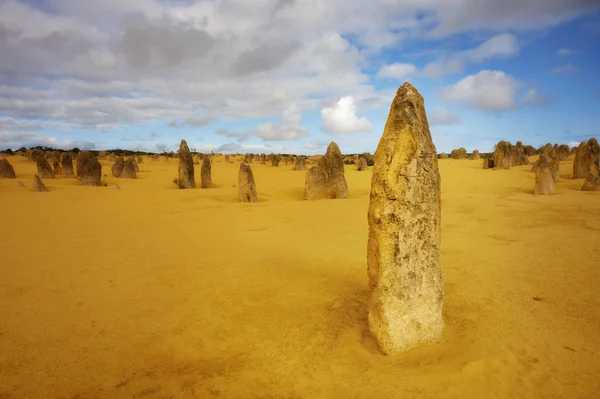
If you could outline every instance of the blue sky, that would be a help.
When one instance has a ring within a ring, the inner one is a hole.
[[[463,146],[469,150],[489,151],[501,139],[539,146],[547,142],[576,143],[597,135],[600,124],[600,9],[594,0],[482,0],[476,3],[466,0],[344,0],[265,0],[165,1],[151,0],[87,2],[76,0],[30,1],[0,0],[0,149],[37,145],[99,149],[125,148],[149,151],[175,150],[182,138],[198,151],[322,153],[330,141],[336,141],[344,153],[375,152],[395,91],[405,80],[413,83],[424,97],[434,142],[439,153]]]

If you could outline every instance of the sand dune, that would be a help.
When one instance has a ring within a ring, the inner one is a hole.
[[[600,396],[600,193],[580,191],[583,179],[570,180],[572,160],[561,163],[561,177],[554,196],[533,196],[534,176],[528,165],[505,170],[482,170],[480,161],[439,160],[442,183],[442,264],[445,286],[444,317],[446,325],[441,342],[395,356],[381,356],[366,330],[366,273],[367,213],[371,173],[345,166],[350,196],[345,200],[302,201],[305,172],[292,171],[292,165],[275,167],[252,163],[260,203],[239,204],[236,184],[239,162],[227,163],[217,156],[212,166],[213,189],[179,190],[172,180],[177,174],[177,160],[143,160],[136,180],[110,178],[110,162],[102,161],[108,187],[77,187],[75,179],[44,180],[50,192],[37,194],[29,190],[37,166],[21,157],[8,157],[18,178],[0,180],[0,398],[509,398],[592,398]],[[28,187],[16,187],[19,179]]]

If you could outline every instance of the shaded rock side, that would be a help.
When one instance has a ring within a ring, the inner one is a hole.
[[[5,159],[0,159],[0,178],[16,178],[16,175],[13,166]]]
[[[52,168],[44,156],[37,156],[35,159],[36,164],[37,168],[37,172],[40,178],[45,179],[51,178],[55,178],[54,172],[53,172]]]
[[[77,174],[78,184],[90,186],[101,186],[101,174],[102,166],[95,156],[90,151],[83,151],[78,153],[77,158]]]
[[[122,176],[123,170],[125,163],[123,157],[118,156],[120,157],[116,157],[114,163],[111,168],[112,176],[117,178],[121,178]]]
[[[201,168],[201,188],[210,188],[212,187],[211,166],[211,162],[210,158],[206,157],[203,161]]]
[[[32,187],[32,191],[37,192],[47,192],[48,190],[38,175],[35,175],[33,180]]]
[[[139,169],[137,163],[133,157],[129,157],[124,163],[121,177],[123,178],[136,179],[137,177],[137,172]]]
[[[555,190],[555,183],[551,168],[551,160],[549,160],[545,154],[541,154],[537,162],[536,160],[537,165],[536,172],[534,195],[547,195],[554,194]]]
[[[196,188],[194,173],[194,168],[193,159],[188,146],[185,140],[181,140],[179,151],[178,150],[179,158],[178,175],[177,184],[180,189],[185,189]]]
[[[512,166],[513,148],[512,143],[504,141],[500,141],[496,146],[492,155],[494,162],[494,168],[508,169]]]
[[[325,155],[319,159],[316,166],[311,167],[308,171],[306,175],[304,197],[305,200],[327,199],[344,199],[348,197],[348,189],[344,174],[344,166],[341,151],[335,142],[331,142],[328,147]]]
[[[442,308],[444,292],[440,262],[441,213],[440,178],[435,147],[432,141],[426,116],[423,98],[412,85],[406,83],[400,87],[392,104],[386,125],[375,155],[368,213],[369,234],[367,252],[369,287],[369,328],[384,353],[389,354],[404,351],[420,345],[436,341],[440,338],[443,329]]]
[[[359,171],[367,171],[368,169],[368,164],[366,159],[362,157],[359,157],[357,163],[356,163],[358,172]]]
[[[67,152],[66,152],[62,154],[61,159],[61,163],[62,173],[63,177],[68,178],[74,178],[75,176],[73,164],[73,157],[71,153]]]
[[[465,148],[461,147],[462,148],[452,150],[451,153],[451,158],[454,159],[466,159],[467,157],[467,152]]]
[[[245,163],[241,163],[238,176],[238,180],[239,202],[258,202],[256,187],[251,167]]]

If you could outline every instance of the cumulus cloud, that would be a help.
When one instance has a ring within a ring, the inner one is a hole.
[[[578,67],[572,64],[568,64],[566,65],[560,66],[552,69],[551,72],[556,74],[563,73],[569,73],[576,72],[580,69]]]
[[[433,126],[438,125],[452,125],[460,123],[460,121],[450,110],[439,108],[435,108],[430,112],[428,112],[428,120],[429,124]]]
[[[494,34],[507,31],[548,28],[566,22],[597,8],[597,2],[586,0],[523,1],[469,0],[417,2],[413,0],[330,0],[323,6],[301,1],[265,1],[260,4],[238,0],[192,1],[139,0],[135,1],[54,1],[49,8],[47,2],[0,0],[0,108],[4,116],[66,123],[74,127],[101,130],[119,130],[132,125],[171,121],[170,126],[200,126],[204,124],[184,123],[192,115],[210,115],[217,120],[264,119],[279,117],[292,102],[305,111],[318,109],[324,97],[350,96],[362,107],[360,99],[386,97],[372,83],[365,71],[373,67],[366,55],[375,55],[383,49],[397,47],[406,36],[416,40],[444,37],[481,28]],[[438,76],[463,70],[466,63],[497,55],[508,56],[514,49],[507,34],[459,58],[449,57],[429,65],[422,73],[426,76]],[[398,77],[402,69],[381,71]],[[263,127],[263,134],[272,134],[271,128]]]
[[[123,141],[153,141],[161,137],[161,134],[154,132],[152,132],[145,136],[138,134],[135,135],[130,137],[128,136],[124,136],[120,139]]]
[[[514,109],[518,106],[515,96],[518,89],[518,82],[511,76],[506,74],[502,71],[483,70],[476,74],[467,76],[456,83],[442,88],[438,95],[440,99],[464,104],[474,108],[498,111],[505,111]]]
[[[180,121],[176,120],[172,120],[168,125],[169,127],[174,128],[189,126],[198,127],[204,126],[212,122],[213,118],[206,116],[202,116],[198,117],[188,117]]]
[[[522,97],[523,102],[529,105],[536,106],[545,106],[553,103],[558,99],[554,96],[550,95],[546,95],[538,93],[537,89],[531,89],[524,93]]]
[[[256,130],[256,135],[264,140],[282,141],[291,140],[295,140],[307,136],[307,130],[301,127],[302,116],[301,111],[296,104],[292,104],[284,113],[283,117],[280,124],[274,124],[267,122],[259,125]]]
[[[359,118],[356,114],[356,107],[354,104],[354,100],[351,96],[341,97],[341,99],[331,106],[322,108],[321,113],[323,121],[323,130],[328,133],[335,134],[362,132],[368,132],[372,130],[372,124],[364,117]]]
[[[568,143],[569,147],[571,148],[578,147],[581,143],[582,142],[572,141]]]
[[[395,64],[386,65],[381,68],[377,74],[377,77],[384,78],[393,78],[398,80],[402,80],[415,73],[417,69],[415,65],[406,63],[393,63]]]

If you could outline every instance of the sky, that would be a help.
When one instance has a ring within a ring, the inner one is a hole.
[[[109,150],[117,148],[156,152],[176,150],[182,138],[197,152],[231,152],[319,154],[334,140],[344,153],[374,152],[384,128],[390,106],[398,87],[408,80],[423,95],[432,136],[438,152],[448,152],[457,147],[488,152],[499,140],[520,141],[538,147],[548,142],[576,144],[600,134],[600,0],[107,0],[0,0],[0,149],[42,145],[60,148]]]

